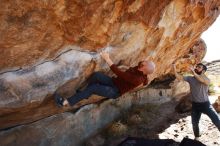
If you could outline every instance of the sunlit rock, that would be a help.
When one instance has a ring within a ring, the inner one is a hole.
[[[201,1],[195,0],[190,1],[184,0],[140,0],[136,1],[108,0],[110,1],[98,0],[71,1],[63,0],[46,0],[12,1],[2,0],[0,3],[1,8],[0,13],[0,117],[0,128],[2,129],[18,125],[25,124],[56,114],[66,111],[79,108],[83,105],[90,104],[101,100],[104,98],[95,96],[81,102],[74,107],[61,109],[56,106],[52,96],[55,91],[59,92],[62,96],[67,97],[75,93],[75,91],[88,77],[93,71],[103,71],[110,74],[108,67],[100,57],[99,52],[103,50],[108,51],[115,64],[120,65],[135,66],[140,60],[147,59],[153,60],[156,65],[156,72],[149,77],[149,82],[164,75],[172,73],[171,64],[176,62],[178,71],[185,71],[190,64],[194,64],[200,61],[203,57],[206,50],[204,43],[200,40],[200,36],[215,20],[219,14],[220,0]],[[164,94],[161,90],[158,96],[162,98]],[[140,93],[145,96],[144,92]]]

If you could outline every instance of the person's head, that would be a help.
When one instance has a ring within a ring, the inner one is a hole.
[[[154,62],[147,60],[145,60],[138,63],[138,70],[143,72],[145,75],[150,74],[152,74],[153,73],[155,69],[155,65]]]
[[[206,72],[207,71],[207,67],[203,64],[202,63],[198,63],[195,68],[194,71],[199,75],[200,75]]]

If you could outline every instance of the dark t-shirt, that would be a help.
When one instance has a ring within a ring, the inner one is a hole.
[[[142,84],[146,85],[148,82],[147,76],[145,75],[140,71],[139,71],[137,66],[135,67],[131,67],[124,72],[119,69],[118,68],[115,64],[114,64],[110,66],[111,70],[118,76],[112,78],[114,83],[119,90],[121,95],[137,87]]]

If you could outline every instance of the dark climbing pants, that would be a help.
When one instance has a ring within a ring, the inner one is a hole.
[[[70,105],[72,106],[78,102],[83,99],[87,99],[88,98],[92,95],[94,94],[97,95],[109,98],[113,98],[114,99],[120,96],[119,90],[118,89],[114,84],[112,78],[100,72],[96,72],[91,75],[91,76],[88,80],[88,84],[86,88],[82,91],[78,92],[74,95],[70,97],[67,99]]]
[[[192,105],[192,111],[191,116],[192,120],[192,124],[195,137],[199,137],[199,121],[202,113],[206,114],[212,121],[213,123],[218,129],[220,132],[220,118],[218,114],[210,103],[210,102],[197,103],[193,102]]]

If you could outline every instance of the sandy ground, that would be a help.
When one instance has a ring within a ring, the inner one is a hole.
[[[159,138],[162,139],[173,139],[178,142],[180,142],[184,137],[188,137],[191,139],[195,138],[194,137],[192,129],[191,121],[191,117],[189,116],[188,116],[184,118],[181,118],[178,122],[171,125],[166,129],[163,132],[159,133]],[[213,125],[211,121],[206,115],[202,115],[201,117],[200,124],[200,132],[201,136],[199,139],[199,141],[208,146],[220,146],[220,133],[217,128]]]
[[[188,137],[192,139],[194,138],[191,122],[191,116],[187,116],[178,120],[178,122],[171,125],[161,133],[159,133],[159,138],[162,139],[173,139],[176,141],[180,142],[184,137]],[[217,128],[213,124],[209,118],[209,117],[204,114],[202,114],[200,121],[200,125],[199,123],[201,138],[200,136],[199,141],[208,146],[220,146],[220,133]],[[214,103],[217,98],[217,96],[210,96],[209,98],[211,103]],[[178,116],[178,115],[179,114],[175,115]]]
[[[159,105],[150,105],[148,104],[140,106],[133,107],[131,110],[126,113],[124,113],[122,117],[108,126],[102,130],[96,135],[92,137],[86,142],[85,146],[115,146],[129,136],[136,137],[140,137],[148,139],[172,139],[179,143],[185,136],[189,138],[194,139],[191,122],[191,118],[190,113],[179,114],[174,111],[174,108],[177,103],[174,101],[173,101]],[[199,141],[208,146],[220,146],[220,133],[217,128],[213,125],[211,121],[207,116],[203,114],[200,121],[200,130],[201,136]],[[216,100],[217,96],[213,96],[209,98],[212,103]],[[134,120],[131,120],[134,115],[140,117],[134,123]],[[115,127],[111,126],[115,124]]]

